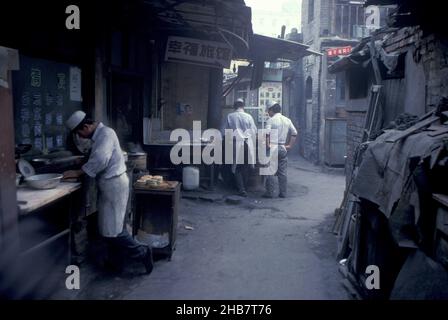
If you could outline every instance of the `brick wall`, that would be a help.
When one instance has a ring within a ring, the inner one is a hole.
[[[415,62],[423,64],[425,74],[426,96],[425,108],[427,112],[432,110],[439,103],[440,97],[448,96],[448,46],[441,42],[433,35],[423,37],[423,33],[417,27],[399,29],[385,44],[385,50],[388,52],[398,52],[402,53],[409,52],[412,54]],[[347,110],[347,146],[346,177],[348,182],[352,171],[354,152],[361,141],[365,120],[366,112],[359,110],[354,111]],[[405,75],[409,77],[413,75]]]
[[[314,19],[308,22],[309,0],[302,0],[302,32],[304,36],[304,43],[309,43],[312,39],[317,45],[317,38],[321,36],[328,36],[332,31],[332,27],[334,7],[334,0],[314,0]]]
[[[303,59],[303,66],[304,82],[308,77],[312,77],[312,98],[304,103],[305,110],[303,113],[308,120],[304,122],[308,125],[303,130],[303,139],[299,142],[303,144],[303,156],[308,160],[314,163],[321,163],[324,161],[323,138],[324,126],[323,119],[328,116],[335,117],[335,77],[332,75],[328,76],[326,70],[327,66],[324,57],[310,56]],[[308,20],[309,0],[302,0],[302,24],[303,42],[308,45],[314,50],[320,52],[322,49],[323,36],[328,36],[332,34],[332,29],[335,1],[331,0],[314,0],[314,17],[312,21]],[[312,115],[308,115],[311,111]]]
[[[448,46],[437,40],[432,37],[428,37],[422,41],[421,48],[422,60],[427,78],[426,110],[429,111],[439,103],[440,97],[448,96]]]
[[[328,0],[314,0],[314,17],[312,21],[308,21],[309,0],[302,0],[302,25],[303,43],[310,45],[315,49],[319,49],[318,39],[320,35],[321,27],[321,19],[323,14],[328,16],[328,13],[322,13],[322,5],[321,7],[322,2],[328,2]]]
[[[331,12],[332,4],[333,6],[332,1],[328,0],[324,0],[322,1],[318,1],[319,5],[318,9],[320,13],[319,29],[320,35],[328,35],[331,31],[332,11]]]
[[[347,112],[347,156],[345,169],[346,175],[346,180],[348,184],[352,171],[353,165],[354,155],[356,148],[361,142],[363,132],[365,123],[366,112]]]
[[[306,101],[305,106],[305,112],[303,113],[306,117],[305,126],[302,131],[304,134],[303,156],[308,160],[314,163],[319,163],[319,130],[320,126],[319,97],[320,93],[319,78],[319,73],[321,62],[320,57],[313,56],[305,57],[304,66],[304,77],[305,83],[309,76],[312,80],[312,98]]]
[[[444,96],[448,96],[448,46],[432,34],[425,36],[419,27],[410,27],[400,29],[393,34],[384,45],[387,52],[405,52],[411,50],[414,57],[418,62],[423,64],[426,77],[426,111],[429,111],[439,103],[440,97]]]
[[[321,60],[320,57],[312,56],[304,57],[303,64],[303,78],[305,83],[310,76],[312,80],[312,98],[308,99],[304,96],[304,111],[301,113],[305,116],[304,126],[302,129],[302,138],[300,142],[302,145],[301,151],[304,158],[314,163],[319,163],[319,72]],[[303,40],[305,44],[310,45],[313,50],[320,51],[320,34],[321,4],[322,0],[314,0],[314,17],[312,21],[308,21],[309,0],[302,0],[302,26]],[[304,92],[306,92],[306,86],[304,83]]]

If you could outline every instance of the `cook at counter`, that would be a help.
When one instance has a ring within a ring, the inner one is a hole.
[[[92,149],[88,160],[80,170],[72,170],[64,172],[64,179],[77,178],[85,174],[95,179],[98,186],[98,224],[100,233],[108,243],[108,250],[109,263],[117,270],[121,270],[123,266],[123,257],[128,257],[143,263],[148,274],[152,272],[153,266],[152,247],[136,242],[126,229],[124,223],[127,203],[129,195],[129,180],[126,173],[126,167],[123,153],[116,134],[114,130],[100,122],[96,122],[88,118],[83,111],[75,111],[66,122],[67,127],[74,133],[85,139],[92,139]]]

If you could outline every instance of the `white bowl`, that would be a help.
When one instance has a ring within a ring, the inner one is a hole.
[[[30,187],[37,189],[51,189],[56,188],[59,184],[64,175],[60,174],[38,174],[40,175],[35,175],[25,178],[25,180]]]

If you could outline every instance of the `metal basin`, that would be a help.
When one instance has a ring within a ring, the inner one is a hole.
[[[50,159],[42,158],[35,158],[31,160],[33,164],[44,166],[42,165],[48,165],[52,162],[51,161]]]
[[[59,184],[64,175],[60,174],[38,174],[40,175],[35,175],[25,178],[25,180],[30,187],[37,189],[51,189],[56,188]]]

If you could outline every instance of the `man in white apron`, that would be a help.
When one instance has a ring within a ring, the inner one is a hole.
[[[251,167],[253,168],[255,164],[255,145],[257,128],[253,119],[252,116],[244,111],[244,107],[245,105],[243,99],[237,99],[234,104],[235,111],[227,115],[222,126],[222,132],[225,137],[225,130],[229,129],[233,130],[233,157],[232,172],[235,178],[235,182],[240,196],[247,197],[246,183]],[[225,152],[229,152],[226,147]],[[228,144],[230,141],[225,140]]]
[[[92,148],[88,161],[83,165],[81,170],[72,170],[64,172],[64,178],[74,178],[85,174],[96,179],[98,187],[98,221],[99,231],[109,244],[110,253],[116,268],[120,268],[123,257],[127,256],[143,263],[148,274],[152,271],[153,265],[152,251],[150,247],[137,242],[129,233],[124,225],[126,209],[129,196],[129,180],[126,173],[126,167],[123,154],[115,131],[99,122],[95,122],[87,118],[85,113],[77,110],[66,122],[67,127],[82,138],[92,140]]]

